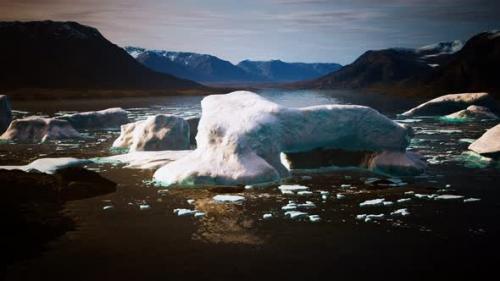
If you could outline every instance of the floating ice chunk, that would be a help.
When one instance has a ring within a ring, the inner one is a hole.
[[[390,201],[384,201],[383,204],[385,206],[389,206],[394,204],[394,202]]]
[[[255,187],[252,185],[246,185],[243,187],[247,190],[253,189]]]
[[[81,166],[85,165],[90,163],[90,160],[86,160],[68,157],[62,157],[60,158],[41,158],[34,161],[27,165],[17,166],[0,166],[0,169],[13,170],[22,170],[27,172],[32,171],[38,171],[42,173],[50,174],[54,174],[58,170],[70,167]]]
[[[403,209],[399,209],[392,212],[391,213],[392,216],[406,216],[410,215],[410,212],[405,208],[401,208]]]
[[[194,204],[195,200],[193,199],[189,199],[188,198],[187,203],[191,205]]]
[[[288,203],[288,204],[282,207],[282,210],[286,211],[298,209],[296,208],[298,207],[297,204],[293,203]]]
[[[344,199],[345,197],[345,195],[340,193],[338,193],[337,195],[336,193],[336,198],[339,199]]]
[[[458,195],[446,194],[441,194],[443,195],[439,195],[433,198],[436,200],[456,200],[461,199],[465,196]]]
[[[359,220],[364,220],[366,218],[367,214],[360,214],[356,216],[356,219]]]
[[[328,195],[331,193],[328,191],[317,191],[322,195]]]
[[[309,220],[312,222],[317,222],[321,221],[321,219],[319,215],[309,215]]]
[[[343,184],[339,187],[341,188],[345,188],[343,189],[347,188],[351,188],[351,185],[349,184]]]
[[[112,205],[105,205],[107,206],[103,206],[102,209],[105,210],[109,210],[114,208],[114,206]]]
[[[296,206],[299,208],[304,208],[308,209],[312,208],[316,208],[316,205],[311,201],[306,201],[305,203],[299,204]]]
[[[266,219],[270,219],[274,216],[270,213],[265,213],[267,214],[264,214],[262,218],[268,220]]]
[[[299,191],[298,190],[297,195],[304,196],[308,196],[313,194],[313,192],[309,191]]]
[[[244,200],[245,202],[245,197],[237,195],[217,195],[213,197],[213,200],[220,203],[242,203]]]
[[[193,216],[196,218],[200,218],[205,216],[206,214],[205,212],[197,211],[196,211]]]
[[[413,195],[416,193],[413,191],[408,191],[403,194],[407,195]]]
[[[360,207],[369,206],[374,206],[383,205],[385,199],[381,198],[379,199],[377,199],[367,200],[359,204]]]
[[[411,201],[411,198],[400,198],[402,199],[398,199],[397,202],[398,203],[403,203]]]
[[[282,194],[287,195],[294,195],[295,193],[293,191],[289,190],[282,190],[282,192],[281,190]]]
[[[328,199],[328,195],[323,195],[321,196],[322,200],[327,200]]]
[[[306,217],[308,214],[306,212],[296,211],[287,211],[286,213],[285,211],[285,216],[286,216],[292,219],[297,219]]]
[[[284,192],[292,192],[304,191],[308,189],[309,189],[309,187],[301,185],[282,185],[278,187],[282,193],[286,194],[290,194]]]
[[[434,194],[416,194],[414,195],[416,198],[423,199],[432,199],[436,197],[438,195]]]
[[[385,215],[382,213],[380,214],[361,214],[356,216],[356,219],[359,220],[365,220],[363,221],[368,222],[374,220],[378,220],[384,218]]]
[[[140,210],[146,210],[151,209],[151,206],[148,204],[140,204],[139,207]]]
[[[467,198],[462,201],[465,203],[477,202],[481,200],[480,198]]]
[[[178,216],[190,216],[195,214],[196,212],[196,210],[193,210],[181,208],[174,209],[174,214],[176,214]]]

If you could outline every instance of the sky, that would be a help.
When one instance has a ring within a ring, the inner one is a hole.
[[[259,60],[278,59],[291,62],[336,62],[344,64],[350,63],[365,51],[393,47],[417,47],[441,41],[464,40],[481,31],[500,29],[500,0],[306,0],[92,0],[0,0],[0,20],[9,21],[48,20],[75,21],[95,27],[109,40],[121,46],[138,46],[147,48],[212,54],[235,63],[245,59]]]

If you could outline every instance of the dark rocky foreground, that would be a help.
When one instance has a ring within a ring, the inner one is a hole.
[[[0,279],[4,274],[5,266],[13,262],[28,258],[36,255],[44,248],[44,244],[74,228],[76,222],[61,212],[66,201],[88,198],[116,191],[116,184],[100,176],[96,173],[82,168],[66,168],[53,175],[15,170],[0,170],[0,175],[2,204],[0,204],[0,218],[2,222],[2,230],[0,236],[2,266],[0,268]]]

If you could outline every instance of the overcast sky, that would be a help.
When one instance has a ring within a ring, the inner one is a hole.
[[[96,27],[111,41],[121,46],[131,45],[159,49],[208,53],[235,62],[245,59],[281,59],[287,61],[322,62],[339,62],[345,64],[351,62],[366,50],[393,47],[415,47],[439,41],[466,39],[480,31],[500,29],[500,0],[302,0],[94,0],[0,0],[0,20],[71,20]]]

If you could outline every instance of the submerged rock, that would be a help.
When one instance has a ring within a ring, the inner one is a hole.
[[[488,130],[478,139],[471,144],[468,148],[473,151],[484,156],[496,158],[500,156],[500,123],[494,127]]]
[[[487,93],[462,93],[460,94],[451,94],[438,97],[422,104],[403,113],[402,116],[426,116],[447,115],[467,108],[467,107],[472,105],[485,106],[495,110],[495,100]]]
[[[404,151],[409,142],[410,130],[368,107],[352,105],[328,105],[307,107],[298,109],[281,106],[251,92],[239,91],[228,94],[208,96],[202,100],[202,113],[196,138],[198,147],[192,153],[157,170],[154,175],[155,181],[163,185],[224,185],[253,184],[275,182],[289,176],[289,170],[281,161],[280,153],[291,153],[309,151],[320,148],[340,149],[352,151]]]
[[[498,119],[498,116],[489,109],[488,107],[472,105],[463,110],[450,114],[445,116],[445,118],[450,119]]]
[[[70,114],[58,117],[58,119],[67,120],[74,128],[81,129],[87,129],[110,128],[116,128],[120,126],[129,122],[128,116],[128,112],[120,108],[111,108],[99,111],[79,112],[81,113]]]
[[[9,125],[12,120],[12,115],[10,103],[7,95],[0,95],[0,134],[2,134],[7,129]]]
[[[130,151],[150,151],[173,150],[182,150],[189,149],[190,145],[189,138],[189,126],[188,122],[181,118],[169,115],[157,115],[149,117],[145,120],[138,121],[133,123],[126,124],[121,126],[121,135],[113,142],[113,147],[129,148]]]
[[[26,142],[33,143],[44,142],[48,140],[53,140],[73,138],[79,138],[80,134],[74,129],[68,121],[51,118],[45,118],[33,116],[12,121],[9,127],[0,137],[0,139],[21,142]]]

